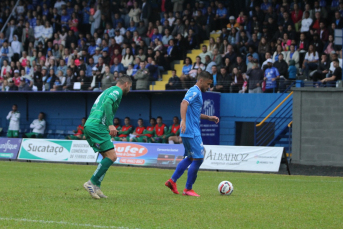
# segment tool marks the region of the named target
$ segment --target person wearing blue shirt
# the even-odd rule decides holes
[[[263,4],[262,2],[260,9],[263,11],[265,12],[263,13],[267,13],[268,8],[271,6],[271,3],[268,2],[268,0],[263,0]]]
[[[118,72],[122,72],[126,70],[125,69],[122,63],[121,64],[116,56],[114,59],[114,64],[111,66],[110,71],[112,74],[116,71]]]
[[[94,60],[91,56],[88,60],[88,64],[86,66],[86,74],[85,72],[86,77],[92,77],[92,70],[94,66],[95,68],[96,64],[95,65]]]
[[[69,15],[68,15],[66,10],[64,8],[62,11],[61,19],[61,23],[62,25],[60,26],[64,27],[69,28],[68,23],[70,19]]]
[[[154,41],[156,38],[160,41],[162,41],[162,36],[159,32],[158,34],[158,29],[156,28],[154,28],[154,33],[151,38],[151,41]]]
[[[196,179],[198,171],[204,159],[204,148],[201,135],[200,124],[200,119],[204,119],[215,122],[217,125],[220,119],[215,116],[208,116],[204,114],[201,114],[203,103],[202,92],[206,92],[210,87],[213,82],[212,75],[204,71],[198,74],[198,80],[196,84],[188,90],[181,104],[181,122],[180,127],[181,131],[180,135],[185,149],[185,157],[177,166],[171,178],[165,182],[165,186],[171,189],[172,193],[179,194],[176,183],[179,178],[181,177],[185,170],[189,167],[187,180],[185,189],[183,191],[183,195],[199,197],[199,195],[192,189]]]
[[[118,23],[123,23],[123,19],[121,18],[120,17],[119,13],[115,13],[114,18],[112,22],[113,22],[112,25],[113,23],[113,28],[117,28]]]
[[[180,77],[181,82],[184,89],[189,88],[189,85],[187,84],[190,84],[192,80],[192,78],[189,74],[189,73],[192,68],[192,60],[188,57],[187,56],[183,64],[185,64],[182,69],[182,73]]]
[[[92,40],[90,46],[88,48],[88,54],[92,56],[93,55],[95,54],[96,47],[95,42],[96,41]]]
[[[222,2],[218,3],[218,9],[216,11],[216,18],[217,22],[216,24],[217,28],[215,29],[220,30],[222,29],[222,28],[227,26],[228,22],[227,18],[228,14],[226,7],[225,9]]]
[[[127,30],[133,33],[136,29],[135,22],[133,21],[130,22],[130,27],[127,28]]]
[[[272,59],[268,59],[267,62],[267,67],[265,71],[265,75],[264,79],[266,82],[265,91],[263,92],[268,93],[273,93],[277,92],[277,81],[280,77],[280,75],[277,69],[278,68],[273,67],[273,63]]]

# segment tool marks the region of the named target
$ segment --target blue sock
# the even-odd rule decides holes
[[[188,176],[186,184],[186,189],[190,190],[192,189],[192,185],[194,184],[197,177],[197,173],[200,167],[203,162],[203,160],[194,160],[191,164],[188,171]]]
[[[182,176],[184,172],[192,162],[188,157],[184,159],[177,165],[177,166],[175,171],[171,178],[175,183],[181,176]]]

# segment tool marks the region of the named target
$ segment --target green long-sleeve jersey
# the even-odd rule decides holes
[[[113,125],[113,122],[114,116],[118,108],[122,98],[123,93],[121,89],[122,88],[120,88],[116,86],[112,86],[100,94],[92,107],[90,115],[86,122],[85,126],[89,126],[95,124],[100,124],[106,126],[107,129],[109,125]]]

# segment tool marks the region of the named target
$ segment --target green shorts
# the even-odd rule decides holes
[[[17,138],[19,135],[19,131],[13,130],[8,130],[7,135],[7,137],[12,138]]]
[[[91,124],[93,125],[88,125],[84,127],[84,137],[85,135],[87,141],[92,148],[93,148],[94,152],[105,152],[109,150],[114,149],[114,146],[111,140],[111,135],[110,137],[109,132],[106,128],[106,127],[100,124]]]
[[[24,137],[29,138],[43,138],[43,135],[39,133],[36,133],[32,132],[30,133],[26,133],[25,132]]]

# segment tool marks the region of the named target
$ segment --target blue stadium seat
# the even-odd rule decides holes
[[[47,136],[45,137],[50,138],[54,138],[55,136],[55,134],[53,130],[48,130],[47,132]]]
[[[55,135],[56,133],[56,137],[57,139],[61,139],[65,138],[65,131],[63,130],[56,130]]]

